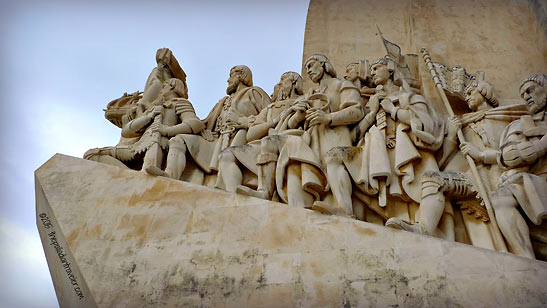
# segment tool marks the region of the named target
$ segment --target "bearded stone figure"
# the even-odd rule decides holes
[[[279,147],[288,134],[302,134],[301,123],[295,120],[295,106],[297,99],[302,93],[302,79],[300,75],[294,72],[286,72],[281,75],[279,83],[275,85],[271,103],[256,116],[249,117],[249,127],[246,137],[248,144],[226,148],[221,154],[220,163],[220,172],[226,190],[232,192],[238,192],[265,199],[272,199],[274,191],[275,167],[279,151]],[[257,189],[243,184],[244,175],[242,171],[242,167],[252,172],[258,179]]]
[[[187,165],[187,154],[201,171],[208,174],[218,170],[218,161],[221,151],[229,146],[241,145],[246,143],[246,135],[249,124],[248,116],[255,116],[270,103],[270,98],[261,88],[253,86],[251,69],[243,65],[232,67],[228,80],[227,95],[216,104],[206,119],[202,120],[206,128],[199,135],[193,134],[178,134],[169,140],[169,150],[165,172],[152,167],[146,170],[151,174],[165,176],[175,179],[180,179]],[[217,179],[222,180],[221,175]],[[220,183],[220,187],[225,186]]]
[[[524,79],[519,88],[522,99],[527,103],[529,113],[510,123],[501,134],[499,164],[508,170],[501,175],[499,188],[491,194],[492,201],[499,227],[511,251],[515,254],[535,259],[534,251],[531,243],[529,229],[524,218],[516,207],[520,206],[528,219],[535,225],[539,225],[547,215],[547,119],[545,115],[547,106],[547,74],[537,74]]]

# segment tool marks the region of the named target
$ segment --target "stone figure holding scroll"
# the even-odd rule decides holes
[[[532,223],[539,225],[547,215],[547,119],[546,115],[547,103],[547,74],[539,74],[528,77],[524,80],[519,88],[521,96],[528,106],[529,113],[510,123],[501,134],[500,143],[500,164],[508,170],[501,175],[499,188],[490,195],[499,227],[509,247],[510,251],[518,255],[534,259],[535,258],[529,235],[529,230],[525,220],[517,209],[518,204]]]
[[[253,86],[251,70],[246,66],[240,65],[232,68],[228,80],[227,95],[216,104],[208,116],[203,122],[206,126],[201,135],[189,134],[180,134],[170,139],[170,149],[167,161],[166,172],[155,172],[158,170],[151,170],[150,174],[167,176],[176,179],[180,178],[186,166],[188,154],[200,169],[207,173],[218,170],[218,159],[221,151],[230,146],[242,145],[247,142],[246,137],[249,124],[249,116],[255,116],[271,102],[269,97],[261,88]],[[224,187],[223,182],[217,186]]]

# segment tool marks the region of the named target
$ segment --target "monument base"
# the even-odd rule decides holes
[[[37,224],[59,302],[62,307],[383,307],[538,307],[547,305],[547,263],[410,233],[341,217],[324,215],[305,209],[231,193],[57,154],[36,171]]]

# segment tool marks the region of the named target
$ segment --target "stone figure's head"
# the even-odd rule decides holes
[[[329,60],[325,55],[319,54],[314,54],[306,59],[305,64],[305,68],[307,73],[310,78],[314,83],[318,83],[324,76],[326,74],[332,77],[336,77],[336,72],[333,65],[331,64]]]
[[[242,84],[248,87],[253,86],[252,76],[252,72],[247,66],[243,65],[239,65],[233,67],[230,71],[230,75],[227,81],[228,85],[226,92],[229,95],[237,91],[239,85]]]
[[[178,97],[188,99],[188,91],[187,86],[185,82],[177,78],[170,78],[163,83],[162,88],[160,92],[160,96],[165,99],[169,99],[171,98]]]
[[[302,78],[299,74],[295,72],[290,71],[284,73],[281,75],[279,83],[275,85],[274,89],[274,93],[272,95],[272,100],[275,101],[286,100],[284,99],[295,98],[303,94],[303,85]]]
[[[347,65],[346,68],[346,75],[343,77],[347,80],[353,83],[357,80],[365,81],[366,77],[367,67],[367,63],[363,60],[358,60],[360,61],[353,62]]]
[[[525,100],[528,106],[529,111],[533,114],[537,113],[545,109],[547,102],[547,74],[535,74],[525,79],[521,84],[519,88],[520,93],[521,97]]]
[[[396,68],[396,63],[390,58],[385,57],[379,59],[372,63],[371,68],[371,73],[373,81],[375,85],[382,85],[386,84],[389,80],[393,80],[394,73]]]
[[[156,61],[158,65],[158,67],[168,67],[168,65],[170,61],[170,57],[172,56],[172,51],[167,48],[160,48],[162,49],[158,49],[156,53]]]
[[[159,48],[156,53],[156,61],[159,68],[168,69],[173,77],[177,78],[185,82],[186,82],[186,74],[179,64],[177,60],[174,56],[171,50],[167,48]]]
[[[486,103],[493,107],[497,107],[499,104],[498,100],[495,94],[494,86],[490,83],[485,81],[475,81],[468,86],[465,91],[465,99],[468,105],[471,110],[476,111],[482,104]]]

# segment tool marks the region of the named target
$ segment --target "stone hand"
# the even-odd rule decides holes
[[[230,122],[237,123],[239,117],[236,113],[231,110],[229,110],[225,116],[226,122]]]
[[[447,138],[448,138],[455,141],[458,130],[462,128],[461,120],[456,116],[452,116],[454,117],[450,117],[447,123]]]
[[[387,113],[391,113],[395,108],[394,104],[393,103],[390,99],[384,99],[386,98],[382,99],[380,103],[382,107]]]
[[[369,113],[374,114],[376,114],[380,107],[380,100],[379,100],[377,95],[374,96],[368,101],[367,106],[369,109],[370,110]]]
[[[157,115],[162,114],[163,110],[163,106],[156,106],[152,109],[151,116],[153,118]]]
[[[307,111],[306,120],[309,121],[309,125],[311,126],[323,124],[330,124],[331,120],[330,116],[327,114],[322,110],[318,108],[313,108],[308,110]]]
[[[460,144],[460,148],[463,154],[471,156],[475,161],[480,162],[482,161],[482,153],[472,144],[468,142],[463,142],[465,143]]]
[[[158,126],[158,130],[162,136],[171,136],[171,130],[169,126],[163,124],[159,124]]]
[[[226,116],[226,122],[229,126],[237,129],[242,128],[248,128],[249,123],[247,118],[239,115],[235,112],[229,110]]]
[[[292,109],[299,112],[304,112],[308,109],[309,103],[306,101],[299,101],[290,108]]]
[[[213,134],[212,134],[211,130],[205,129],[201,131],[201,135],[205,140],[210,142],[214,140]]]
[[[370,105],[372,106],[376,104],[379,104],[386,96],[385,92],[381,91],[382,92],[378,92],[371,96],[369,100],[368,105]]]

